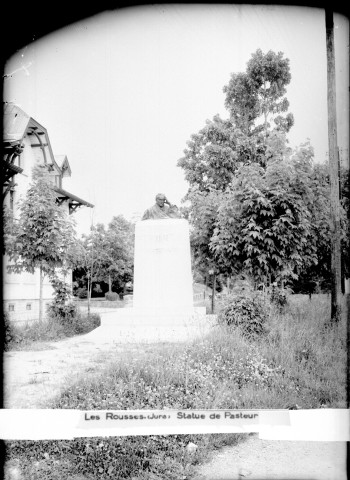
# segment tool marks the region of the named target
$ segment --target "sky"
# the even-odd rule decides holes
[[[315,151],[315,161],[324,163],[328,149],[326,36],[324,10],[317,8],[273,5],[203,4],[186,5],[166,4],[110,10],[67,26],[27,45],[8,59],[5,68],[4,101],[13,102],[47,129],[54,155],[67,154],[73,176],[64,179],[62,188],[95,205],[94,210],[83,206],[75,214],[78,234],[87,233],[92,223],[109,223],[114,215],[122,215],[129,220],[136,219],[153,204],[157,193],[165,193],[169,201],[179,206],[188,188],[183,172],[177,165],[192,134],[196,133],[218,113],[223,118],[229,117],[224,105],[223,87],[228,84],[232,73],[245,72],[248,61],[256,50],[282,52],[289,59],[292,78],[286,95],[296,122],[288,136],[291,147],[296,147],[309,139]],[[349,22],[345,16],[334,14],[336,74],[338,144],[341,149],[348,149],[349,137]]]

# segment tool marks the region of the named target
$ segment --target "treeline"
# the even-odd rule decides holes
[[[289,60],[284,58],[282,52],[275,53],[271,51],[265,54],[257,49],[247,64],[246,72],[232,74],[229,83],[224,88],[226,109],[230,115],[225,120],[216,115],[196,134],[192,135],[178,164],[183,170],[189,185],[183,209],[192,226],[191,241],[193,253],[195,274],[199,278],[219,278],[226,281],[240,274],[248,275],[254,282],[257,288],[274,284],[283,287],[288,286],[295,292],[327,291],[330,283],[330,245],[332,232],[330,226],[330,189],[328,164],[315,163],[313,149],[308,140],[293,150],[289,145],[287,136],[294,123],[294,116],[288,112],[289,102],[285,96],[286,88],[291,79]],[[344,276],[349,277],[349,171],[342,170],[340,175],[341,185],[342,271]]]
[[[73,273],[73,293],[80,298],[95,297],[104,297],[107,292],[113,292],[122,298],[124,294],[132,290],[134,251],[134,224],[126,220],[121,214],[113,217],[111,221],[106,228],[104,224],[99,223],[93,227],[88,235],[84,235],[78,240],[77,251],[77,259]]]

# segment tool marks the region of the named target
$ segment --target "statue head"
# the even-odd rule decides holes
[[[165,195],[161,193],[159,193],[157,194],[155,199],[158,206],[163,207],[166,199]]]

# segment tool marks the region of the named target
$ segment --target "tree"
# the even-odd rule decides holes
[[[221,227],[221,236],[218,236],[218,215],[221,208],[221,222],[226,212],[219,205],[222,200],[228,206],[232,200],[233,184],[236,188],[238,175],[242,181],[242,168],[256,165],[266,168],[268,161],[281,161],[291,154],[287,144],[286,134],[293,124],[293,114],[281,115],[287,112],[289,104],[284,95],[291,78],[288,59],[284,59],[281,51],[277,54],[271,51],[264,55],[261,50],[257,50],[248,62],[246,73],[233,73],[230,80],[224,88],[225,98],[225,106],[229,112],[229,118],[223,121],[218,114],[211,121],[207,120],[205,127],[191,137],[184,152],[185,156],[178,161],[178,165],[184,170],[186,179],[189,183],[189,190],[185,198],[191,202],[189,219],[193,226],[191,241],[196,264],[211,270],[215,267],[215,271],[228,273],[233,271],[231,261],[225,260],[224,235]],[[270,125],[270,117],[274,119],[274,126]],[[214,231],[218,243],[213,242]],[[219,243],[223,246],[218,256]]]
[[[329,165],[326,163],[313,165],[308,176],[309,187],[311,191],[310,197],[305,196],[305,200],[311,213],[311,221],[313,229],[313,240],[316,246],[317,263],[311,265],[302,271],[298,279],[293,284],[293,289],[297,292],[312,294],[317,286],[322,290],[330,291],[331,283],[331,235],[332,237],[330,222],[330,192]],[[342,263],[342,275],[349,277],[349,224],[349,199],[348,176],[348,170],[342,168],[340,173],[341,185],[340,189],[342,193],[340,215],[341,237]]]
[[[108,267],[108,278],[110,290],[112,283],[116,284],[118,289],[124,289],[125,283],[132,280],[133,276],[134,248],[134,225],[125,219],[121,214],[113,217],[112,221],[109,223],[107,233],[107,241],[109,245],[110,259]]]
[[[68,252],[75,242],[75,236],[74,223],[65,211],[64,207],[57,205],[56,196],[51,184],[45,167],[34,167],[33,172],[33,180],[24,198],[19,201],[19,217],[15,218],[8,212],[5,217],[4,239],[5,251],[11,262],[8,266],[8,272],[19,273],[26,271],[33,274],[39,267],[40,277],[39,320],[42,321],[43,315],[43,279],[45,274],[51,278],[55,277],[57,268],[67,266]]]
[[[234,273],[244,272],[249,274],[257,284],[276,282],[283,284],[296,278],[301,270],[310,264],[316,261],[315,252],[315,247],[312,241],[312,233],[311,216],[303,200],[302,194],[297,192],[295,185],[297,181],[297,173],[294,169],[291,161],[271,163],[265,172],[261,167],[252,165],[241,169],[232,188],[226,190],[219,207],[213,236],[210,242],[210,247],[215,253],[218,262]]]
[[[196,268],[209,271],[215,264],[215,270],[228,276],[237,272],[247,272],[255,278],[256,282],[274,280],[291,284],[295,287],[299,281],[311,281],[328,282],[330,263],[330,247],[332,235],[330,229],[329,176],[322,167],[313,164],[314,152],[309,140],[292,151],[288,144],[287,135],[294,122],[293,115],[288,112],[289,104],[285,94],[291,77],[288,59],[283,58],[283,54],[270,51],[265,55],[258,49],[248,62],[246,72],[233,73],[229,82],[224,88],[225,106],[229,112],[229,118],[225,120],[216,115],[196,134],[192,135],[182,158],[177,162],[189,183],[189,189],[185,198],[190,204],[187,208],[189,220],[192,226],[191,243]],[[349,227],[349,210],[341,211],[343,271],[348,271],[349,259],[347,234]],[[345,175],[343,206],[349,205],[346,187],[349,175]]]
[[[231,182],[240,166],[255,163],[265,166],[271,157],[271,145],[282,140],[286,143],[285,135],[290,129],[294,122],[293,115],[289,113],[283,116],[288,111],[289,103],[284,96],[288,84],[291,78],[288,58],[284,60],[282,52],[276,54],[270,50],[265,56],[259,48],[247,64],[247,73],[233,73],[229,82],[224,88],[225,98],[225,106],[229,112],[229,119],[224,120],[218,115],[214,116],[213,120],[207,120],[205,127],[191,137],[184,152],[185,156],[178,160],[178,165],[184,170],[186,179],[191,187],[196,186],[203,190],[208,191],[213,188],[223,191]],[[272,127],[269,121],[270,117],[275,121]],[[263,118],[263,124],[259,121]]]
[[[92,243],[87,241],[86,238],[81,238],[77,240],[77,245],[75,253],[75,259],[76,261],[73,270],[73,287],[78,283],[79,286],[81,283],[81,277],[84,277],[84,284],[86,280],[87,285],[86,292],[87,290],[88,306],[88,317],[90,314],[90,303],[92,284],[92,277],[94,270],[94,249]]]
[[[269,116],[274,117],[275,124],[279,130],[289,131],[294,122],[292,114],[288,114],[284,117],[280,114],[287,111],[289,106],[289,102],[284,96],[286,92],[286,86],[290,83],[291,77],[289,63],[289,59],[284,59],[282,52],[275,53],[271,50],[265,54],[259,48],[252,56],[247,65],[246,73],[232,74],[231,78],[228,85],[224,87],[224,93],[226,94],[225,103],[226,108],[230,111],[231,118],[248,136],[263,130],[257,122],[260,117],[263,117],[263,128],[266,139],[270,125],[268,121]]]
[[[80,242],[80,260],[77,262],[74,276],[76,280],[80,279],[81,284],[87,283],[88,295],[88,300],[90,301],[93,282],[101,282],[108,283],[110,292],[113,284],[117,292],[122,292],[127,281],[131,280],[133,269],[133,258],[134,228],[132,224],[126,220],[122,215],[113,217],[106,230],[104,225],[100,223],[93,227],[89,235],[84,235]]]
[[[191,136],[191,140],[187,142],[188,148],[184,150],[185,156],[178,161],[178,165],[185,171],[185,178],[189,183],[190,187],[197,187],[202,191],[208,191],[214,188],[220,190],[224,190],[231,181],[236,170],[242,162],[244,163],[249,159],[252,148],[244,134],[238,129],[236,129],[230,120],[222,120],[218,114],[211,121],[207,120],[206,125],[199,133]]]
[[[217,190],[213,189],[206,191],[201,191],[198,187],[192,189],[187,198],[191,203],[191,208],[189,212],[189,220],[191,224],[190,241],[194,266],[195,270],[204,276],[207,284],[210,275],[212,278],[212,312],[214,310],[216,279],[218,274],[222,273],[216,260],[214,252],[210,248],[210,243],[214,230],[217,213],[221,196]]]
[[[289,59],[283,59],[283,52],[276,54],[270,50],[265,56],[259,48],[248,63],[247,70],[247,74],[252,84],[256,94],[259,107],[259,114],[262,114],[264,118],[264,125],[265,137],[267,136],[268,120],[268,115],[276,115],[275,120],[276,125],[280,128],[284,128],[288,132],[293,124],[293,116],[290,114],[284,117],[279,113],[288,111],[289,103],[285,96],[286,90],[286,86],[290,83],[291,77],[289,65]]]

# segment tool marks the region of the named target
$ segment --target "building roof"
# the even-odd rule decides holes
[[[70,213],[74,211],[80,206],[84,205],[91,208],[94,208],[94,205],[78,197],[63,189],[58,187],[54,187],[54,191],[58,194],[58,199],[61,199],[61,202],[68,200]]]
[[[3,187],[6,187],[5,193],[3,190],[3,197],[6,196],[8,190],[7,187],[11,187],[11,181],[16,174],[24,172],[23,171],[23,169],[6,160],[3,160],[2,165],[3,183]]]
[[[29,127],[36,130],[37,133],[47,135],[47,131],[45,127],[44,127],[26,113],[17,105],[13,103],[9,103],[5,102],[4,108],[3,123],[3,138],[4,142],[10,142],[23,140],[23,139],[26,134]]]
[[[10,142],[22,140],[25,135],[28,126],[30,121],[30,117],[22,110],[15,104],[6,102],[4,106],[3,125],[3,138],[4,142]]]
[[[64,177],[71,175],[71,169],[66,155],[53,155],[51,146],[48,135],[47,130],[35,120],[27,114],[16,104],[4,102],[3,129],[3,139],[6,148],[11,148],[18,143],[20,146],[23,140],[26,135],[33,135],[37,138],[39,143],[31,146],[40,147],[44,149],[48,149],[44,155],[45,161]],[[76,210],[79,206],[84,205],[93,208],[94,205],[58,187],[53,187],[58,196],[58,201],[62,201],[68,200],[70,213]],[[9,162],[5,161],[3,164],[3,170],[6,166],[6,171],[8,175],[22,172],[22,169],[11,164],[8,166]],[[45,139],[44,143],[41,139],[42,135]]]
[[[68,161],[68,159],[66,155],[55,155],[55,160],[59,167],[62,173],[62,177],[70,177],[72,172],[71,171],[70,165]]]
[[[38,142],[35,146],[42,146],[44,157],[47,164],[52,165],[58,173],[60,170],[55,159],[50,142],[47,130],[40,124],[26,113],[17,105],[15,103],[5,102],[4,104],[3,127],[3,137],[4,145],[6,146],[15,142],[21,143],[26,135],[30,136],[34,135]]]
[[[2,164],[3,170],[9,170],[13,172],[15,174],[24,172],[22,171],[24,170],[20,167],[5,160],[4,160]]]

